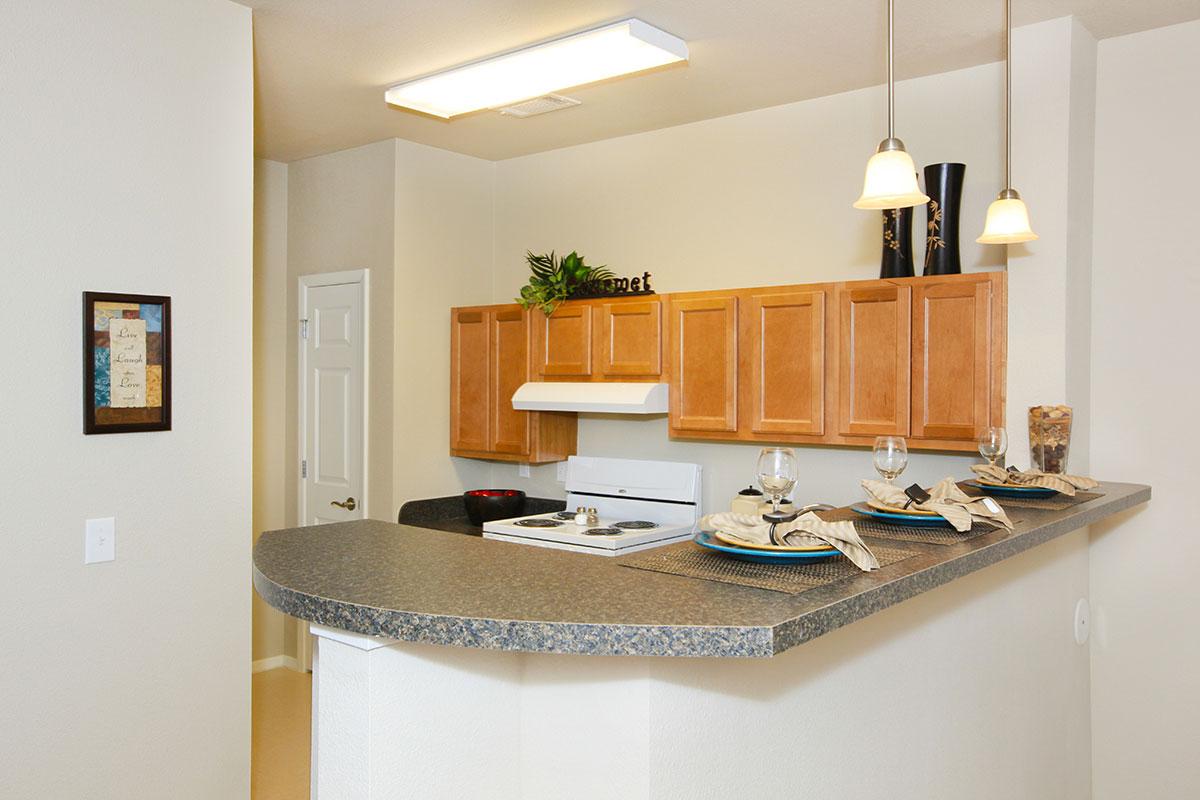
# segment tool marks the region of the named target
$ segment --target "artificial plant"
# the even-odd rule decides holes
[[[526,258],[531,270],[531,276],[528,284],[521,288],[518,302],[525,308],[539,306],[547,316],[551,316],[560,303],[578,294],[595,291],[598,284],[615,277],[605,266],[593,267],[586,264],[584,258],[573,251],[569,254],[560,258],[552,251],[548,254],[537,254],[527,251]]]

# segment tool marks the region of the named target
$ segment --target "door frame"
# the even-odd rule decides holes
[[[309,290],[314,288],[341,285],[358,285],[361,305],[363,358],[362,381],[362,427],[363,435],[362,460],[362,486],[360,492],[360,506],[363,518],[368,517],[369,441],[368,429],[369,415],[370,357],[369,268],[304,275],[298,277],[298,321],[295,333],[299,341],[297,382],[298,414],[297,420],[298,462],[307,459],[306,445],[307,395],[307,346],[301,337],[301,327],[306,319]],[[297,643],[297,664],[300,671],[310,670],[313,656],[307,622],[298,618]],[[305,526],[307,497],[306,481],[296,463],[297,489],[297,526]]]

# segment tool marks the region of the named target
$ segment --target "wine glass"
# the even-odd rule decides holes
[[[757,465],[757,475],[759,483],[765,493],[773,499],[773,513],[778,514],[780,501],[794,488],[797,478],[797,462],[795,452],[792,448],[769,447],[761,449]]]
[[[998,459],[1002,458],[1007,451],[1008,441],[1006,429],[1002,427],[988,427],[981,435],[978,440],[978,450],[983,457],[987,459],[990,465],[994,467]]]
[[[875,468],[889,484],[904,471],[907,464],[908,456],[906,443],[904,437],[890,436],[881,436],[876,438],[874,447],[873,460]]]

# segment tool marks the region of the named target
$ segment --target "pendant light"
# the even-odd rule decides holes
[[[881,142],[876,153],[869,160],[866,169],[862,195],[853,204],[854,208],[884,210],[915,206],[927,203],[929,199],[920,189],[917,183],[914,162],[905,149],[903,142],[894,136],[893,18],[893,0],[888,0],[888,29],[887,52],[888,80],[888,137]]]
[[[1040,238],[1032,231],[1027,208],[1017,191],[1012,188],[1011,173],[1011,0],[1005,0],[1006,22],[1005,53],[1005,187],[990,205],[987,212],[984,231],[976,241],[985,244],[1007,244],[1035,240]]]

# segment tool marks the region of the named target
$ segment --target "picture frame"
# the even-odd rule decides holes
[[[166,296],[84,291],[83,296],[83,401],[84,431],[85,435],[171,430],[171,299]]]

